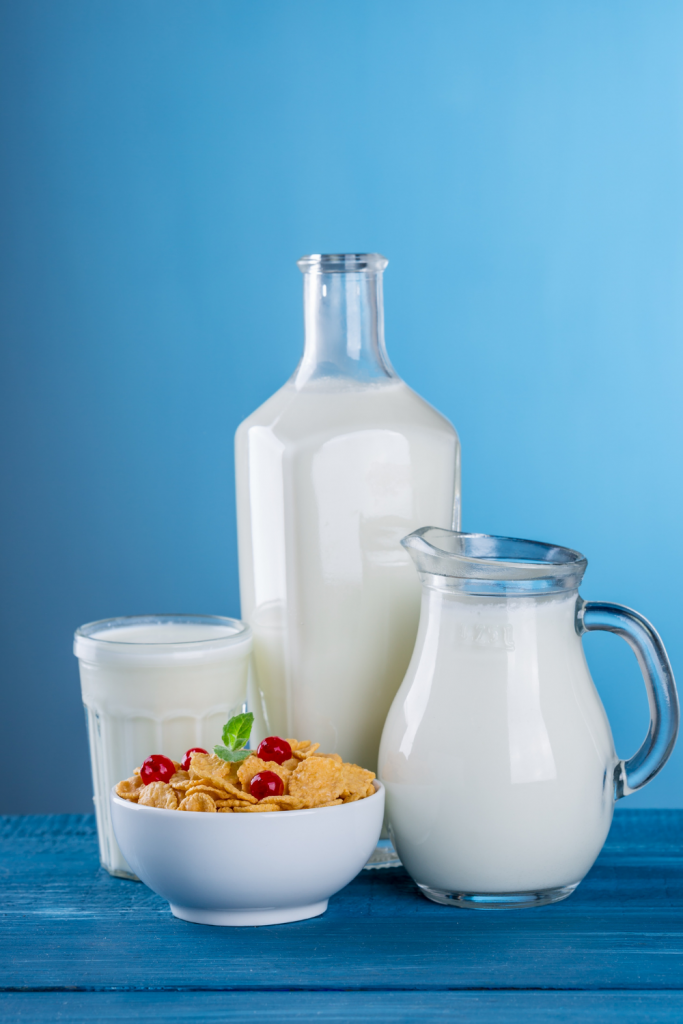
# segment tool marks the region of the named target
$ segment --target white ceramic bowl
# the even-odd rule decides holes
[[[376,781],[374,795],[359,801],[326,808],[258,814],[219,814],[174,811],[140,806],[111,794],[111,809],[115,836],[126,860],[138,877],[155,892],[168,900],[174,916],[195,923],[232,926],[267,925],[296,921],[320,915],[327,909],[329,897],[349,883],[363,867],[373,851],[380,836],[384,811],[384,787]]]

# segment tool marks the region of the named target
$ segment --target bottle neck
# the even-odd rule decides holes
[[[304,353],[294,378],[297,387],[320,378],[334,378],[366,383],[379,382],[396,377],[385,352],[382,283],[382,269],[371,270],[343,269],[325,270],[319,263],[302,267],[304,274],[304,310],[305,340]]]

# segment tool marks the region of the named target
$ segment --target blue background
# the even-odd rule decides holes
[[[388,351],[399,374],[455,422],[463,443],[464,528],[549,540],[581,549],[590,559],[583,597],[627,603],[655,621],[679,670],[683,663],[678,577],[683,570],[680,521],[683,220],[683,3],[657,0],[514,0],[347,0],[336,4],[307,0],[5,0],[0,9],[3,162],[1,171],[3,503],[2,711],[0,745],[8,783],[0,789],[4,812],[83,811],[91,806],[86,740],[71,636],[77,624],[102,617],[165,610],[238,614],[232,442],[236,425],[290,376],[302,348],[301,279],[294,262],[302,253],[377,250],[390,258],[385,289]],[[647,702],[634,657],[622,640],[595,634],[585,639],[590,662],[611,719],[620,756],[629,756],[646,734]],[[683,806],[683,746],[666,769],[630,806]]]

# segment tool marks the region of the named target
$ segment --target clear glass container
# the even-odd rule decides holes
[[[110,810],[110,790],[118,781],[129,777],[150,754],[163,754],[179,762],[188,748],[198,746],[208,750],[221,741],[221,729],[232,714],[239,713],[245,704],[251,645],[251,630],[243,621],[217,616],[173,615],[151,615],[107,619],[81,626],[74,635],[74,652],[79,660],[82,695],[88,727],[96,815],[101,863],[112,875],[135,878],[115,841]]]
[[[459,441],[451,424],[399,378],[386,358],[381,277],[388,261],[378,254],[309,255],[298,262],[304,278],[304,353],[292,378],[239,426],[236,436],[236,471],[242,616],[253,629],[255,670],[268,732],[321,742],[322,750],[339,752],[344,758],[374,771],[383,721],[409,662],[418,626],[420,587],[400,538],[427,520],[449,528],[460,523]]]
[[[389,712],[381,742],[379,775],[385,786],[390,834],[403,864],[426,896],[439,903],[477,908],[522,907],[554,902],[571,894],[593,864],[609,832],[615,800],[642,787],[662,768],[674,747],[679,721],[678,701],[671,667],[658,633],[641,615],[621,605],[582,601],[577,591],[588,562],[579,552],[547,544],[425,527],[403,539],[417,566],[423,590],[419,633],[410,667]],[[636,653],[648,691],[652,721],[644,744],[630,760],[620,760],[615,752],[610,727],[585,659],[581,637],[586,630],[608,630],[624,637]]]

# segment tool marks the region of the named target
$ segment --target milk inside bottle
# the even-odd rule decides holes
[[[459,441],[451,424],[397,376],[387,360],[383,338],[382,274],[387,262],[377,254],[306,257],[298,263],[304,275],[305,349],[294,377],[240,425],[236,437],[236,469],[242,614],[253,629],[255,673],[269,732],[319,740],[323,750],[340,752],[344,759],[374,770],[384,718],[409,663],[417,630],[421,587],[400,538],[426,521],[449,527],[460,522]]]

